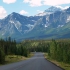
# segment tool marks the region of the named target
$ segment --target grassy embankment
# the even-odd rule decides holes
[[[70,64],[62,63],[64,62],[59,62],[55,60],[53,60],[50,58],[49,58],[47,53],[44,54],[44,55],[46,59],[50,61],[60,67],[66,70],[70,70]]]
[[[5,56],[5,63],[3,64],[7,64],[17,62],[24,60],[26,60],[33,56],[35,54],[31,53],[27,56],[29,57],[26,57],[18,55],[9,55]],[[1,63],[0,65],[2,65]]]

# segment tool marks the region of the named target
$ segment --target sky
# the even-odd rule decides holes
[[[52,6],[56,6],[62,8],[66,8],[70,7],[70,0],[0,0],[0,19],[6,18],[5,17],[13,12],[19,13],[19,14],[27,16],[33,16],[37,14],[42,12],[48,8]]]

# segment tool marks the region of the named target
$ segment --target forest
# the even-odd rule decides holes
[[[39,52],[43,52],[48,53],[49,58],[53,59],[57,61],[66,63],[70,63],[70,40],[69,39],[65,39],[57,40],[51,39],[53,40],[27,40],[22,42],[21,44],[25,46],[29,49],[30,52],[35,52],[33,51]]]
[[[49,58],[53,59],[60,62],[69,63],[70,65],[70,40],[68,39],[54,40],[55,39],[49,40],[25,40],[20,43],[18,43],[14,40],[12,40],[9,36],[9,38],[5,40],[1,39],[0,42],[0,64],[4,63],[5,61],[5,57],[6,55],[10,55],[14,54],[15,55],[19,55],[27,57],[30,53],[31,52],[43,52],[48,53]]]
[[[24,47],[21,45],[17,43],[16,44],[16,40],[12,40],[11,37],[7,38],[6,40],[2,39],[0,39],[0,64],[4,64],[5,63],[5,59],[6,55],[19,55],[27,57],[29,53],[29,52],[26,47]]]

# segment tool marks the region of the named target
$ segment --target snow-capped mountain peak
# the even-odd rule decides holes
[[[43,13],[39,13],[36,15],[34,16],[42,16],[51,14],[57,11],[62,11],[62,9],[58,7],[51,6],[50,8],[46,9]]]
[[[57,11],[61,11],[61,8],[56,7],[52,6],[51,7],[44,11],[45,12],[53,12],[53,13]]]

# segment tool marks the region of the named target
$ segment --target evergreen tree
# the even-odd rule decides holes
[[[5,61],[5,55],[4,51],[0,48],[0,62],[2,65]]]

